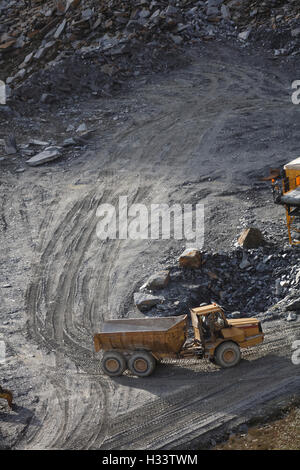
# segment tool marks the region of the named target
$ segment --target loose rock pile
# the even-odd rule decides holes
[[[290,248],[275,252],[271,247],[265,246],[258,249],[245,251],[239,248],[231,252],[223,252],[203,253],[203,264],[199,269],[183,268],[179,267],[176,261],[168,267],[170,274],[170,281],[166,287],[160,290],[159,296],[154,296],[156,300],[152,305],[148,305],[143,311],[148,310],[147,315],[162,316],[188,314],[190,308],[206,303],[216,302],[224,308],[228,317],[245,317],[261,314],[262,318],[267,320],[276,318],[295,319],[300,311],[300,253]],[[142,292],[135,294],[135,301],[138,294],[140,302],[144,295],[146,301],[148,295],[154,295],[146,282],[142,287]],[[290,311],[293,315],[288,318]],[[139,308],[138,302],[134,303]]]

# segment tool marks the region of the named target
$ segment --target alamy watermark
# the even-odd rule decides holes
[[[97,210],[97,215],[100,219],[97,225],[96,231],[98,238],[102,240],[113,239],[154,240],[166,240],[171,239],[188,241],[192,247],[202,248],[204,244],[204,204],[176,204],[170,205],[162,203],[160,204],[151,204],[149,207],[141,203],[137,203],[129,205],[127,196],[120,196],[117,205],[107,204],[101,204]]]
[[[300,104],[300,80],[294,80],[292,84],[292,89],[295,90],[292,94],[291,99],[293,104],[298,105]]]
[[[300,365],[300,340],[297,340],[292,343],[292,352],[293,350],[292,357],[292,363],[295,365]]]
[[[0,340],[0,364],[4,364],[6,359],[6,349],[5,342],[2,340]]]
[[[2,81],[0,79],[0,105],[5,105],[6,103],[7,93],[7,89],[6,84]]]

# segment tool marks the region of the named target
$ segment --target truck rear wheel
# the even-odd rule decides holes
[[[122,375],[125,370],[126,370],[127,366],[125,357],[120,353],[116,351],[109,351],[105,353],[101,362],[102,366],[103,372],[108,375],[114,377]]]
[[[144,351],[140,351],[132,354],[128,362],[128,366],[131,372],[135,375],[140,377],[144,377],[148,376],[153,373],[156,366],[156,361],[152,354]]]
[[[218,365],[224,368],[228,368],[237,365],[240,360],[241,356],[240,350],[239,346],[235,343],[231,341],[227,341],[227,342],[222,343],[217,349],[215,353],[215,360]]]

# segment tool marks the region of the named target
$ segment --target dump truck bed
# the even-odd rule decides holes
[[[94,337],[95,351],[112,349],[129,351],[141,349],[159,353],[178,353],[186,340],[187,334],[187,315],[182,316],[154,318],[122,319],[105,321],[102,328],[102,332],[95,335]]]

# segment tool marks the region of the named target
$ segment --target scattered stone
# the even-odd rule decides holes
[[[27,164],[31,166],[37,166],[56,159],[61,155],[60,148],[58,147],[48,147],[43,151],[39,153],[30,159],[26,161]]]
[[[72,138],[68,138],[63,141],[63,147],[68,147],[76,144],[76,143],[75,139],[71,137]]]
[[[252,265],[251,264],[248,260],[246,253],[243,253],[243,257],[242,261],[239,266],[240,268],[241,269],[245,269]]]
[[[200,251],[192,248],[193,249],[187,249],[180,255],[179,260],[179,265],[182,267],[195,268],[199,268],[202,264],[202,255]]]
[[[290,312],[288,315],[287,319],[285,319],[289,322],[298,320],[297,319],[297,314],[293,312]]]
[[[244,31],[240,33],[239,32],[238,38],[244,41],[248,41],[247,40],[249,37],[251,33],[251,29],[249,29]]]
[[[45,147],[50,145],[50,143],[45,141],[43,141],[36,139],[32,139],[29,141],[29,145],[44,146],[45,146]]]
[[[238,244],[244,248],[248,249],[252,249],[257,248],[260,246],[264,245],[265,243],[263,236],[260,230],[256,228],[251,227],[246,229],[245,229],[240,236],[238,240]]]
[[[56,97],[52,94],[47,93],[43,93],[40,100],[41,102],[42,103],[47,104],[51,104],[55,102],[56,102]]]
[[[59,38],[63,31],[66,25],[66,19],[63,20],[63,21],[57,29],[54,35],[54,38],[57,39]]]
[[[297,28],[291,31],[291,33],[292,37],[296,38],[300,36],[300,28]]]
[[[222,5],[221,8],[221,12],[222,16],[225,20],[229,20],[231,16],[230,13],[230,11],[227,5]]]
[[[171,34],[170,36],[173,41],[176,45],[179,45],[183,43],[183,38],[180,36]]]
[[[135,293],[134,296],[134,303],[139,310],[143,312],[146,311],[150,310],[150,309],[158,304],[162,303],[164,299],[160,296],[154,296],[150,294],[140,293]]]
[[[275,282],[275,294],[276,296],[280,296],[282,292],[282,287],[280,281],[280,279],[277,279]]]
[[[8,155],[12,155],[17,153],[17,147],[15,137],[12,135],[11,135],[4,139],[4,149],[6,154]]]
[[[172,16],[177,14],[178,13],[178,9],[177,8],[172,6],[173,5],[169,5],[166,10],[166,12],[165,12],[167,16]]]
[[[87,131],[87,127],[85,123],[83,123],[77,128],[76,132],[79,133],[83,133]]]

